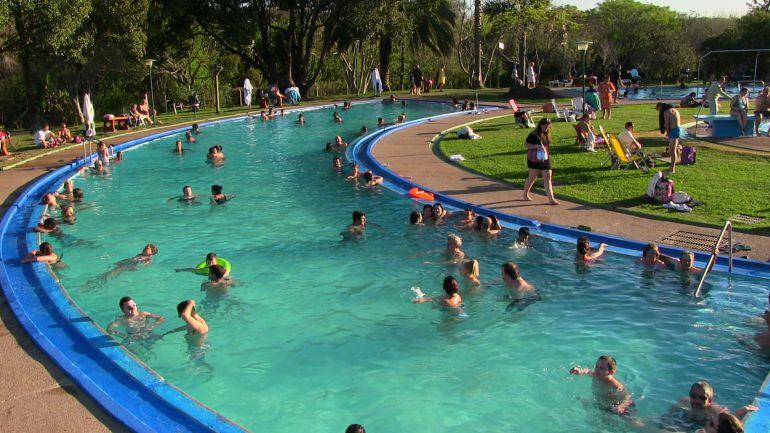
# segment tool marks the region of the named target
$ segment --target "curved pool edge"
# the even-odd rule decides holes
[[[346,154],[349,159],[357,163],[363,168],[368,169],[384,178],[384,186],[402,195],[409,197],[408,190],[414,187],[433,193],[436,201],[457,209],[469,208],[484,215],[495,215],[505,227],[530,227],[534,234],[558,241],[575,242],[579,237],[586,236],[593,242],[602,242],[607,244],[610,251],[637,257],[647,243],[617,236],[593,232],[588,232],[556,224],[544,223],[534,219],[503,213],[452,197],[426,188],[418,183],[400,176],[378,161],[371,151],[383,138],[395,132],[440,118],[460,115],[465,113],[451,113],[412,121],[373,132],[351,143],[351,147]],[[745,422],[745,433],[767,433],[770,429],[770,373],[759,389],[753,403],[760,409],[747,416]],[[733,272],[740,275],[770,279],[770,263],[738,258],[733,258]],[[723,272],[728,272],[728,258],[720,255],[713,269]],[[429,144],[433,145],[435,140],[448,132],[469,124],[477,123],[482,120],[475,120],[448,128],[432,138]],[[684,249],[663,245],[661,252],[678,257]],[[703,267],[711,255],[703,252],[694,252],[697,262]],[[411,198],[419,203],[424,201]]]

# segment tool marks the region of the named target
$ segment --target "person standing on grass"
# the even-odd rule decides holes
[[[659,129],[662,134],[666,134],[669,139],[668,151],[671,159],[671,166],[669,170],[671,174],[675,173],[675,167],[681,151],[681,147],[679,143],[679,138],[683,135],[680,125],[680,113],[671,105],[667,103],[657,103],[656,108],[659,112]]]
[[[598,86],[597,90],[599,94],[600,99],[600,103],[602,111],[602,119],[611,119],[611,107],[613,99],[613,96],[617,90],[616,86],[611,82],[610,76],[607,76]]]
[[[537,84],[536,76],[534,67],[535,63],[534,62],[530,62],[526,70],[527,87],[530,88],[535,88]]]
[[[533,132],[528,135],[525,141],[525,146],[527,150],[527,164],[529,171],[529,175],[524,186],[523,198],[526,202],[532,200],[529,194],[534,184],[538,177],[543,177],[544,188],[550,204],[555,205],[560,204],[554,197],[553,193],[551,163],[550,159],[551,127],[551,121],[547,118],[542,118]]]

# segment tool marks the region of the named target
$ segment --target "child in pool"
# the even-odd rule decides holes
[[[62,188],[63,190],[54,194],[56,198],[65,201],[72,201],[73,197],[74,185],[72,179],[68,179],[63,183]]]
[[[607,245],[603,243],[600,243],[598,249],[594,252],[592,252],[589,238],[587,236],[583,236],[577,239],[577,260],[584,262],[589,262],[593,261],[602,256],[604,252]]]
[[[51,193],[45,193],[41,199],[41,204],[48,206],[50,208],[54,209],[59,207],[59,204],[58,204],[56,195]]]
[[[413,301],[413,303],[419,303],[434,302],[443,307],[453,308],[458,309],[462,308],[462,299],[459,293],[459,285],[457,280],[453,276],[448,276],[444,278],[443,287],[445,293],[441,298],[427,297],[418,290],[416,292],[418,296]]]
[[[434,222],[435,221],[433,205],[426,204],[423,206],[422,215],[422,219],[424,223]]]
[[[223,192],[223,187],[220,185],[212,185],[211,188],[212,195],[211,198],[211,203],[217,205],[221,205],[236,197],[235,195],[225,194]]]
[[[340,135],[335,136],[335,141],[333,146],[333,150],[337,152],[342,153],[347,149],[348,145],[348,143],[344,142],[344,141]]]
[[[175,149],[172,151],[175,153],[180,154],[184,153],[185,149],[183,148],[183,144],[181,140],[177,140],[175,143]]]
[[[208,268],[217,265],[224,269],[224,277],[229,277],[230,271],[225,268],[221,266],[217,255],[215,252],[211,252],[206,255],[205,259],[205,263]],[[192,267],[190,268],[179,268],[175,269],[175,272],[196,272],[200,270],[198,267]]]
[[[339,124],[343,123],[343,119],[340,116],[337,111],[334,111],[333,114],[333,121]]]
[[[518,233],[518,237],[516,242],[516,246],[525,248],[530,246],[530,229],[527,227],[520,227]]]
[[[364,186],[368,188],[372,188],[383,183],[383,177],[375,175],[370,171],[366,171],[368,172],[363,173],[362,177],[364,181]]]
[[[304,125],[305,123],[305,119],[304,114],[300,113],[298,117],[298,124],[300,125]]]
[[[445,251],[445,257],[448,263],[452,264],[456,264],[461,263],[464,258],[465,258],[465,254],[462,250],[462,238],[455,234],[449,234],[447,240],[447,245]]]
[[[66,206],[62,206],[61,211],[61,218],[62,222],[71,225],[75,224],[76,219],[73,206],[68,205]]]
[[[502,231],[502,227],[499,221],[495,215],[490,215],[489,217],[490,223],[488,231],[488,233],[492,235],[496,235],[500,233]]]
[[[351,168],[352,166],[352,170],[350,175],[345,178],[349,181],[353,181],[357,182],[358,181],[359,173],[359,167],[357,163],[352,163]]]
[[[167,201],[174,201],[174,200],[185,203],[192,203],[197,201],[196,199],[201,196],[193,193],[192,189],[189,185],[185,185],[182,191],[183,195],[169,198]]]
[[[571,368],[569,373],[573,375],[589,375],[593,377],[593,389],[597,404],[603,409],[617,414],[628,415],[635,403],[631,395],[620,381],[613,376],[617,370],[617,365],[616,361],[612,356],[606,355],[602,355],[597,359],[594,369],[575,367]]]
[[[198,335],[202,336],[208,333],[209,328],[205,320],[195,310],[195,300],[187,300],[180,302],[177,306],[178,315],[186,324],[185,328],[187,331],[187,335]]]
[[[50,234],[54,236],[62,235],[62,231],[57,222],[55,218],[47,217],[44,221],[33,228],[34,231],[39,233]]]
[[[333,170],[338,173],[341,173],[343,170],[343,166],[342,162],[340,158],[335,156],[333,159]]]
[[[467,209],[455,212],[450,215],[449,218],[455,218],[459,219],[455,225],[456,228],[464,230],[468,230],[472,229],[475,223],[475,212],[471,209]]]
[[[694,265],[694,254],[690,251],[684,250],[681,254],[678,260],[672,257],[660,253],[660,258],[668,267],[672,269],[683,273],[696,272],[702,270]]]
[[[653,268],[666,266],[663,260],[661,260],[660,253],[657,245],[650,243],[643,248],[642,256],[640,259],[640,263],[646,267]]]
[[[480,273],[479,266],[479,261],[476,259],[470,259],[462,262],[459,267],[459,271],[461,275],[465,278],[473,285],[477,287],[481,285],[479,278]]]
[[[450,214],[446,211],[441,203],[435,203],[433,206],[433,215],[434,223],[437,225],[443,224],[449,215]]]
[[[153,258],[158,252],[158,247],[152,244],[147,244],[140,253],[132,257],[115,262],[114,268],[98,276],[93,280],[87,283],[87,287],[92,288],[96,282],[103,284],[109,279],[128,271],[135,271],[142,267],[151,263]]]
[[[347,227],[346,231],[341,233],[345,239],[360,239],[364,235],[366,224],[366,214],[361,211],[354,211],[352,214],[352,223]]]
[[[541,300],[540,296],[536,291],[534,286],[522,278],[519,267],[516,263],[508,261],[501,266],[501,276],[512,302],[507,306],[506,311],[511,311],[514,307],[521,311],[531,304]]]
[[[42,262],[50,264],[55,264],[60,261],[59,257],[55,254],[52,246],[48,242],[44,242],[40,244],[38,249],[30,251],[25,257],[21,259],[22,263]]]
[[[224,266],[214,264],[209,267],[208,280],[201,285],[201,290],[217,290],[222,291],[229,287],[233,286],[236,282],[228,277],[228,272]]]
[[[193,143],[197,141],[197,139],[192,135],[191,131],[187,131],[185,134],[185,138],[188,143]]]
[[[413,225],[423,226],[424,225],[422,215],[420,212],[414,211],[410,213],[410,224]]]
[[[137,334],[148,334],[152,329],[165,322],[165,317],[145,311],[139,310],[134,300],[130,296],[125,296],[119,300],[119,307],[123,314],[108,325],[107,332],[113,335],[121,335],[126,337]],[[122,326],[127,332],[121,333],[119,329]]]

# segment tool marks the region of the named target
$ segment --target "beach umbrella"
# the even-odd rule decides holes
[[[94,113],[94,109],[89,93],[85,93],[83,99],[83,104],[84,128],[86,137],[89,138],[94,137],[96,133],[95,130],[96,129],[94,121],[95,114]]]
[[[249,106],[251,106],[252,95],[253,87],[249,79],[247,77],[244,81],[243,85],[244,97],[244,103]]]

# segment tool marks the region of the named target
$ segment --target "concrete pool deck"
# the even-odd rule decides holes
[[[500,111],[486,115],[453,117],[416,126],[387,136],[374,150],[375,156],[400,174],[412,177],[414,181],[436,190],[494,209],[564,225],[588,224],[598,231],[646,240],[641,234],[650,232],[651,227],[664,226],[672,230],[674,226],[684,226],[693,231],[693,226],[651,220],[565,202],[559,207],[543,205],[543,196],[534,195],[534,202],[519,202],[520,191],[509,185],[495,182],[446,163],[432,152],[427,143],[438,133],[452,126],[481,118],[505,114]],[[59,368],[42,353],[19,325],[9,308],[4,297],[0,292],[0,361],[5,367],[5,374],[0,377],[0,409],[3,416],[3,431],[14,432],[52,431],[59,432],[74,432],[127,431],[116,421],[88,396],[74,385]],[[36,178],[81,156],[82,148],[76,147],[38,158],[8,170],[0,171],[0,214],[4,213],[17,196]],[[142,130],[133,134],[105,139],[107,144],[114,144],[182,126],[178,124],[162,128]],[[770,241],[765,241],[764,248],[757,240],[745,240],[738,233],[735,241],[749,243],[755,248],[750,254],[760,254],[755,259],[766,260],[770,251]],[[635,218],[632,225],[622,218]],[[697,227],[706,233],[714,230]]]

